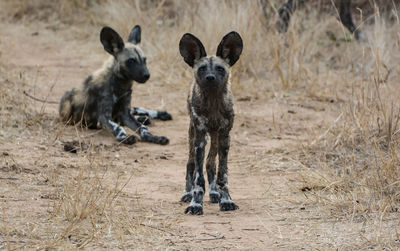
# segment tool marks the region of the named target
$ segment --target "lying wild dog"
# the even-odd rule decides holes
[[[236,63],[240,56],[243,48],[243,43],[239,34],[233,31],[224,36],[218,47],[216,56],[207,56],[204,47],[199,39],[188,33],[184,34],[179,43],[180,53],[187,64],[193,68],[194,78],[188,100],[188,106],[190,117],[189,140],[189,158],[187,163],[186,184],[185,192],[180,201],[191,203],[184,213],[197,214],[202,214],[203,197],[205,192],[205,182],[203,174],[203,166],[207,133],[211,138],[211,144],[207,159],[206,168],[210,190],[209,195],[212,203],[219,203],[221,211],[235,210],[239,208],[231,199],[228,188],[228,171],[227,162],[230,143],[230,131],[233,125],[234,115],[232,96],[230,85],[230,68]],[[215,159],[218,153],[219,159],[217,176]]]
[[[97,128],[98,124],[113,133],[117,140],[126,144],[132,144],[136,142],[135,135],[128,136],[122,126],[125,125],[138,133],[143,141],[161,144],[168,144],[169,140],[165,137],[155,136],[148,131],[147,127],[143,125],[136,119],[134,115],[147,115],[153,118],[157,118],[167,120],[172,118],[167,112],[154,111],[138,108],[130,107],[133,80],[139,83],[144,83],[149,79],[150,75],[146,65],[146,58],[138,45],[141,40],[141,28],[137,25],[131,31],[129,35],[128,42],[125,44],[119,34],[110,27],[103,27],[100,34],[100,40],[104,47],[105,51],[112,55],[104,64],[102,68],[96,71],[85,80],[81,88],[75,88],[65,93],[60,102],[59,109],[59,113],[62,121],[71,124],[81,123],[90,128]]]
[[[354,35],[357,40],[365,40],[364,36],[360,29],[356,28],[353,21],[350,8],[351,6],[351,0],[340,0],[339,13],[339,18],[343,25]],[[289,25],[291,16],[295,10],[298,5],[304,1],[296,0],[287,0],[278,10],[279,15],[279,19],[277,23],[277,27],[279,32],[287,32]]]

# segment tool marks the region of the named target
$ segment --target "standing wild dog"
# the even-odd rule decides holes
[[[166,120],[171,119],[171,116],[165,112],[146,110],[142,108],[130,107],[133,80],[139,83],[144,83],[149,79],[150,75],[146,65],[146,58],[138,45],[141,39],[141,28],[137,25],[131,31],[129,35],[128,42],[125,44],[119,34],[110,27],[103,27],[100,34],[100,40],[104,47],[105,51],[112,55],[104,64],[102,68],[96,71],[85,80],[81,88],[75,88],[65,93],[60,102],[59,111],[60,116],[63,121],[69,124],[81,123],[90,128],[97,128],[99,124],[113,133],[117,140],[126,144],[132,144],[136,142],[135,135],[127,136],[125,131],[121,125],[125,125],[138,133],[143,141],[161,144],[168,144],[169,140],[165,137],[155,136],[148,131],[147,127],[143,125],[136,119],[134,115],[145,115],[155,118]]]
[[[366,40],[361,30],[354,25],[351,13],[351,0],[340,0],[339,15],[339,19],[346,28],[354,35],[357,40]],[[277,23],[277,27],[279,32],[283,33],[287,32],[289,25],[291,16],[294,12],[297,6],[306,1],[292,0],[287,0],[278,10],[279,15],[279,19]]]
[[[188,107],[190,116],[189,139],[189,158],[187,164],[186,183],[185,192],[180,201],[191,203],[184,213],[197,214],[202,214],[203,197],[205,192],[205,182],[203,172],[203,166],[207,133],[211,138],[211,144],[207,159],[206,168],[209,185],[209,194],[211,203],[219,203],[221,211],[235,210],[239,208],[231,199],[228,188],[228,171],[227,162],[230,143],[230,131],[233,125],[234,115],[232,96],[230,88],[230,68],[236,63],[240,56],[243,48],[243,43],[240,35],[233,31],[224,36],[218,47],[216,56],[207,56],[204,47],[199,39],[188,33],[184,34],[179,43],[180,53],[187,64],[193,68],[194,78],[191,91],[188,98]],[[217,176],[216,174],[216,160],[217,153],[219,158]]]

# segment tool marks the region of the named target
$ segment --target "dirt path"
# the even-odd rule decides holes
[[[132,147],[118,146],[111,136],[102,131],[90,138],[96,145],[103,144],[109,147],[101,154],[114,160],[115,165],[122,165],[117,170],[135,170],[134,175],[123,191],[126,196],[127,203],[135,207],[136,203],[147,210],[143,215],[151,215],[148,222],[159,224],[152,231],[163,236],[160,240],[154,241],[153,248],[190,249],[234,248],[250,250],[308,248],[304,240],[321,243],[321,247],[330,248],[338,235],[350,239],[355,237],[346,232],[346,224],[335,224],[333,218],[323,220],[315,205],[308,204],[306,198],[300,190],[302,182],[297,172],[303,167],[294,165],[288,153],[308,137],[308,132],[317,131],[323,123],[335,118],[328,105],[315,103],[301,104],[281,100],[237,101],[235,126],[232,132],[232,143],[229,163],[231,196],[241,209],[234,212],[220,212],[217,205],[209,203],[208,195],[205,197],[204,216],[183,215],[185,204],[179,202],[184,187],[185,169],[187,154],[187,140],[188,118],[186,114],[186,90],[176,93],[168,92],[168,86],[163,85],[156,73],[146,85],[134,87],[134,104],[145,107],[166,109],[173,114],[175,120],[168,122],[155,122],[151,129],[156,134],[168,136],[171,143],[166,146],[138,143]],[[30,79],[29,90],[33,95],[57,101],[65,91],[80,84],[87,74],[99,67],[106,56],[98,42],[96,34],[82,38],[81,33],[69,36],[75,30],[67,29],[59,31],[37,27],[9,24],[0,28],[2,52],[1,64],[10,66],[14,70],[24,72]],[[49,163],[79,163],[78,158],[83,156],[61,152],[61,142],[43,141],[39,132],[22,141],[17,139],[6,142],[0,147],[0,152],[12,153],[22,166],[32,169],[33,173],[27,174],[30,178],[19,176],[12,187],[23,190],[25,186],[18,186],[18,182],[26,182],[41,174],[41,169],[36,164],[38,156],[45,156]],[[73,127],[67,127],[60,140],[76,139],[76,132]],[[52,120],[57,119],[57,105],[47,105],[45,111]],[[21,203],[8,204],[7,208],[24,204],[29,196],[25,190]],[[320,225],[327,225],[338,231],[327,233]],[[32,202],[32,207],[47,204],[43,202]],[[80,131],[80,135],[90,135],[93,131]],[[35,102],[36,108],[41,109],[42,103]],[[110,243],[108,248],[118,248]],[[33,149],[26,155],[26,148]],[[41,194],[46,189],[38,188]],[[5,194],[11,198],[18,196]],[[41,73],[35,78],[38,69]],[[138,213],[131,207],[132,213]]]

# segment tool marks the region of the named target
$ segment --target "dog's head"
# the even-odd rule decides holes
[[[212,89],[216,90],[225,87],[228,81],[230,74],[230,69],[238,60],[242,52],[243,44],[241,37],[237,32],[232,31],[223,37],[217,49],[216,56],[207,56],[206,52],[203,45],[199,39],[193,35],[188,33],[184,34],[180,41],[179,45],[180,53],[187,64],[193,68],[196,81],[200,88],[205,89]]]
[[[139,25],[136,25],[131,31],[127,43],[125,43],[118,33],[110,27],[103,27],[100,34],[100,40],[104,47],[105,51],[114,56],[115,59],[119,66],[119,73],[124,77],[128,79],[133,80],[140,83],[145,83],[149,79],[150,75],[146,63],[146,58],[138,45],[141,40],[141,29]]]

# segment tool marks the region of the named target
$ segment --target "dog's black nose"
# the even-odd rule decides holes
[[[206,76],[206,79],[209,81],[214,81],[215,80],[215,76],[211,74],[210,74]]]
[[[148,72],[144,74],[143,77],[144,79],[148,80],[150,77],[150,72],[149,74]]]

